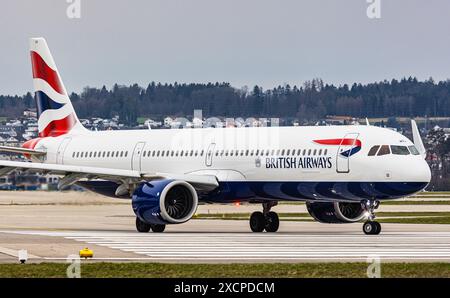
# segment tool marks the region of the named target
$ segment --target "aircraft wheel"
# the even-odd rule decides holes
[[[265,217],[262,212],[253,212],[250,218],[250,227],[253,232],[263,232],[266,226],[266,221]]]
[[[365,222],[363,226],[363,232],[367,235],[378,235],[381,231],[381,224],[375,221],[368,221],[370,222]]]
[[[151,225],[151,227],[152,231],[156,233],[160,233],[164,232],[164,231],[166,227],[166,225],[162,225],[154,224],[156,225]]]
[[[279,228],[279,218],[277,213],[272,211],[270,213],[269,211],[265,218],[266,220],[266,224],[265,228],[266,232],[277,232]]]
[[[136,218],[136,228],[138,232],[143,233],[148,233],[150,231],[151,227],[151,225],[146,223],[142,221],[137,217]]]

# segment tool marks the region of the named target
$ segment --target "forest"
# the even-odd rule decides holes
[[[138,117],[146,117],[161,119],[166,116],[192,116],[194,109],[202,109],[205,117],[277,117],[284,118],[289,117],[307,120],[321,119],[328,115],[341,115],[359,117],[383,117],[450,116],[450,80],[435,82],[432,78],[424,81],[411,77],[402,79],[365,84],[341,85],[326,84],[320,78],[305,82],[300,86],[285,85],[265,90],[261,86],[234,88],[228,83],[182,84],[178,83],[164,84],[152,82],[144,88],[136,84],[130,86],[114,85],[111,89],[86,87],[80,94],[72,93],[70,97],[80,118],[95,117],[109,118],[119,115],[122,122],[130,125],[135,123]],[[24,110],[35,106],[32,93],[21,96],[0,96],[1,117],[19,117]]]

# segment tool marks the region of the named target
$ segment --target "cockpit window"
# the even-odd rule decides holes
[[[409,151],[412,152],[410,153],[414,155],[418,155],[420,154],[416,147],[413,145],[409,146],[408,145]]]
[[[391,149],[393,154],[396,155],[409,155],[410,153],[407,147],[405,146],[401,146],[391,145]]]
[[[375,156],[380,146],[378,145],[374,146],[369,150],[368,156]]]
[[[390,149],[388,145],[383,145],[378,152],[377,156],[387,155],[390,154]]]

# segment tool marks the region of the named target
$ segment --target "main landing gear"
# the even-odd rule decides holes
[[[263,212],[253,212],[250,218],[250,227],[253,232],[263,232],[264,230],[267,232],[277,232],[279,228],[279,218],[277,213],[269,210],[278,204],[277,202],[268,202],[263,204]]]
[[[148,233],[151,229],[153,232],[160,233],[164,232],[166,225],[150,224],[148,224],[142,221],[137,217],[136,218],[136,228],[138,232],[143,233]]]
[[[363,232],[367,235],[376,235],[380,234],[381,230],[381,226],[379,222],[375,221],[374,222],[375,217],[374,210],[378,208],[379,206],[379,201],[370,200],[366,200],[361,202],[361,204],[363,208],[368,214],[368,221],[363,224]]]

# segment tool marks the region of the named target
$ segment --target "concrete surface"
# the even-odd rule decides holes
[[[337,225],[328,225],[312,222],[281,222],[280,231],[275,234],[264,233],[258,234],[251,233],[247,221],[213,220],[192,220],[185,224],[168,226],[164,234],[140,234],[135,232],[134,217],[129,201],[116,201],[88,193],[26,192],[0,192],[0,262],[17,262],[17,250],[27,249],[32,262],[56,261],[64,262],[69,254],[78,254],[78,250],[88,247],[94,250],[96,261],[200,262],[288,262],[321,261],[365,261],[368,255],[376,255],[381,257],[383,261],[437,261],[450,262],[450,225],[383,224],[383,233],[378,236],[366,236],[361,232],[362,224]],[[198,213],[250,212],[261,209],[260,206],[231,206],[210,205],[199,207]],[[445,211],[442,206],[382,206],[379,211]],[[279,212],[306,212],[304,205],[281,205],[273,209]]]

